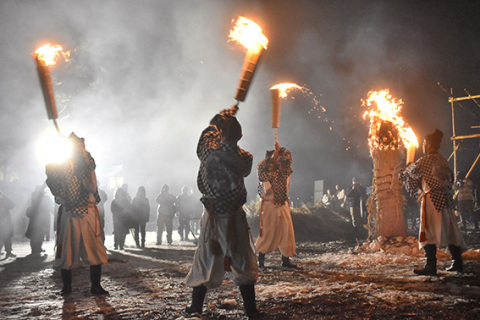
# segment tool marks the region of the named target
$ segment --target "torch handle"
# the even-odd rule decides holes
[[[274,134],[275,144],[278,144],[278,141],[277,128],[274,128]]]
[[[262,50],[257,53],[249,50],[245,57],[241,75],[235,96],[235,99],[239,102],[243,102],[245,99],[250,85],[252,80],[261,54],[263,50]]]

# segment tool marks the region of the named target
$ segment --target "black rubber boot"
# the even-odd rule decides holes
[[[185,309],[186,312],[190,314],[196,313],[198,314],[202,314],[203,305],[205,297],[207,291],[207,287],[205,286],[196,286],[198,287],[193,287],[192,300],[192,304]]]
[[[460,273],[463,273],[463,264],[461,248],[457,246],[453,245],[448,245],[449,252],[451,253],[452,261],[452,265],[445,270],[451,272],[452,272],[456,271]]]
[[[70,270],[65,269],[61,269],[61,276],[63,283],[63,287],[60,293],[62,294],[60,295],[67,295],[71,293],[72,291],[72,271]]]
[[[297,268],[297,266],[291,263],[289,257],[286,257],[282,255],[282,266],[284,267],[293,268]]]
[[[423,275],[436,276],[437,274],[437,268],[436,249],[437,251],[436,245],[430,244],[424,247],[425,254],[426,258],[426,264],[424,268],[422,269],[414,269],[414,273],[418,275]]]
[[[91,294],[100,295],[107,295],[110,293],[109,292],[103,289],[100,283],[101,277],[101,265],[92,265],[94,266],[90,266],[90,270],[91,290]]]
[[[263,253],[259,253],[258,256],[258,267],[259,267],[263,268],[264,266],[265,258],[265,254]]]
[[[255,290],[254,285],[241,285],[239,287],[244,303],[244,309],[247,316],[251,319],[257,319],[261,318],[261,314],[256,307]]]

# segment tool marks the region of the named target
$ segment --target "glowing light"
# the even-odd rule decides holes
[[[70,157],[72,150],[72,146],[70,142],[67,138],[60,136],[55,132],[50,132],[44,134],[40,139],[37,144],[37,151],[38,157],[42,164],[53,163],[60,163],[66,161]]]
[[[270,90],[273,90],[278,89],[279,91],[279,95],[282,99],[286,99],[288,95],[288,91],[289,92],[294,89],[298,89],[301,90],[305,88],[294,83],[279,83],[281,84],[277,84],[271,87]]]
[[[263,49],[267,49],[268,39],[263,35],[261,27],[257,25],[254,21],[244,17],[239,17],[235,24],[234,28],[230,31],[229,36],[229,41],[235,41],[241,44],[250,51],[257,53]]]
[[[45,66],[55,65],[56,61],[59,57],[63,57],[65,61],[69,61],[70,53],[70,51],[62,52],[63,48],[59,45],[55,45],[47,44],[38,48],[33,54],[34,57],[44,62]]]
[[[370,120],[369,144],[371,148],[386,149],[396,149],[396,138],[391,130],[388,130],[390,135],[387,140],[384,136],[383,140],[381,137],[385,135],[385,124],[391,123],[392,128],[398,131],[398,135],[407,149],[418,148],[418,140],[412,129],[408,126],[400,115],[399,115],[404,101],[393,98],[390,94],[388,88],[380,91],[369,91],[367,100],[363,100],[363,105],[369,109],[364,113],[363,117],[365,120],[368,116]]]

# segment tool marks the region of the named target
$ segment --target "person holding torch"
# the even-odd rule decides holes
[[[255,246],[258,254],[259,267],[264,267],[265,254],[272,252],[278,248],[282,255],[282,266],[292,268],[297,268],[291,263],[289,257],[295,256],[296,248],[294,230],[291,215],[288,195],[290,178],[293,171],[291,168],[292,162],[291,151],[281,147],[277,141],[275,145],[275,150],[267,151],[266,158],[258,164],[258,177],[260,182],[259,193],[262,199],[260,222],[260,233]]]
[[[243,179],[250,174],[253,156],[248,152],[238,147],[237,143],[242,138],[242,128],[235,116],[238,110],[236,105],[214,116],[209,125],[202,133],[197,148],[197,154],[200,160],[200,167],[197,179],[198,187],[202,194],[201,200],[205,209],[201,219],[201,229],[198,246],[193,259],[193,265],[186,279],[186,285],[193,288],[192,304],[186,308],[186,312],[201,314],[207,289],[219,287],[223,281],[225,271],[231,271],[234,278],[234,283],[238,285],[243,298],[245,312],[248,317],[255,317],[260,314],[256,307],[254,286],[258,277],[257,261],[247,220],[243,205],[246,201],[246,191]]]
[[[437,272],[437,261],[436,256],[437,246],[447,246],[452,256],[452,264],[446,271],[463,272],[462,252],[465,248],[453,211],[454,204],[451,193],[453,181],[453,174],[446,159],[438,152],[443,136],[442,132],[437,129],[433,133],[426,136],[423,143],[424,156],[409,165],[399,173],[399,178],[404,184],[411,196],[415,197],[419,189],[420,215],[419,246],[425,250],[426,264],[423,268],[413,270],[415,274],[435,276]]]
[[[61,163],[50,163],[46,165],[47,184],[55,198],[55,200],[60,206],[57,221],[57,247],[54,267],[61,270],[61,275],[63,283],[62,295],[69,295],[72,290],[72,270],[79,265],[80,259],[90,264],[91,294],[104,295],[109,293],[100,285],[101,273],[101,265],[107,263],[108,257],[102,242],[99,214],[96,204],[100,202],[95,171],[95,161],[85,148],[84,139],[79,137],[72,132],[68,138],[72,145],[72,153],[69,159]]]

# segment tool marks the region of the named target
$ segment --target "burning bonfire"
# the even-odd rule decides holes
[[[418,141],[412,129],[406,125],[400,114],[403,101],[395,99],[390,95],[389,89],[379,91],[370,91],[367,99],[363,101],[363,106],[369,109],[364,113],[364,119],[370,118],[369,142],[370,152],[374,166],[373,173],[372,190],[368,202],[369,218],[367,227],[371,235],[388,237],[395,236],[406,236],[407,233],[403,215],[404,200],[402,194],[402,187],[398,179],[398,174],[401,166],[400,153],[402,146],[407,150],[407,163],[413,162],[415,150],[418,146]],[[372,218],[375,222],[375,228],[370,225]]]

